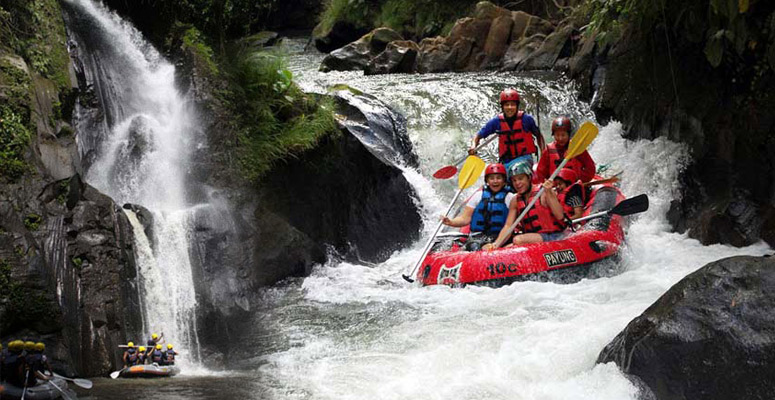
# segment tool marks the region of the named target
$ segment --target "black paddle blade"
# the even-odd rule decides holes
[[[649,202],[647,194],[642,194],[622,201],[609,211],[609,214],[614,214],[622,216],[630,215],[646,211],[649,206]]]
[[[413,283],[414,281],[415,280],[411,278],[407,275],[406,274],[402,274],[403,279],[410,283]]]

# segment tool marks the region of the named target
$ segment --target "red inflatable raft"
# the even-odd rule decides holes
[[[589,221],[562,240],[532,244],[518,247],[507,247],[490,251],[465,251],[458,243],[449,241],[437,243],[418,269],[416,279],[424,285],[449,285],[456,286],[468,284],[491,286],[502,286],[516,281],[527,280],[571,279],[577,280],[584,276],[589,266],[600,261],[617,255],[624,238],[623,217],[616,215],[607,215]],[[584,215],[609,210],[625,198],[619,190],[610,184],[594,188],[586,207]]]

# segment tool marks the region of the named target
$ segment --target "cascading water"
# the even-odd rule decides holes
[[[188,184],[186,175],[192,148],[195,117],[186,99],[175,87],[175,68],[161,57],[155,49],[145,41],[137,30],[101,5],[89,0],[67,0],[65,4],[71,32],[84,60],[84,74],[97,93],[105,118],[99,119],[86,112],[77,113],[76,122],[81,153],[91,164],[86,173],[86,180],[120,204],[131,203],[146,207],[153,215],[153,238],[146,238],[142,227],[134,216],[130,215],[137,238],[135,245],[139,274],[139,293],[143,308],[144,335],[163,331],[166,341],[187,352],[180,362],[198,361],[199,346],[196,330],[196,299],[189,255],[189,236],[191,228],[192,206],[187,200]],[[144,338],[137,338],[135,342],[144,342]]]

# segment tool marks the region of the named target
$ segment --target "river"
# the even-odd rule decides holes
[[[608,168],[604,175],[623,170],[621,187],[626,196],[647,193],[652,203],[648,212],[631,218],[626,245],[618,262],[608,264],[603,277],[570,284],[523,282],[496,289],[477,287],[458,288],[438,287],[423,288],[405,283],[400,274],[415,262],[440,213],[456,189],[456,180],[434,181],[429,177],[435,169],[463,154],[472,134],[497,111],[496,96],[503,87],[515,86],[523,96],[522,108],[533,114],[540,108],[540,126],[547,133],[552,116],[565,112],[577,121],[594,118],[587,104],[576,100],[576,90],[564,79],[551,74],[479,73],[367,76],[359,72],[316,72],[322,55],[303,49],[304,40],[287,40],[287,61],[297,83],[306,91],[323,93],[330,85],[344,83],[375,96],[399,110],[408,119],[408,133],[421,162],[418,170],[402,167],[425,217],[424,237],[378,265],[359,265],[335,260],[315,267],[310,277],[290,279],[260,292],[261,304],[248,323],[254,328],[235,340],[243,351],[232,361],[233,371],[213,371],[200,367],[171,379],[152,381],[96,380],[94,389],[82,397],[94,399],[125,399],[143,397],[162,399],[218,398],[291,399],[575,399],[614,400],[637,399],[640,391],[613,364],[595,365],[598,352],[622,329],[680,279],[709,262],[733,255],[771,253],[771,249],[762,243],[741,249],[722,245],[704,246],[683,234],[673,233],[665,217],[671,201],[678,196],[678,176],[689,159],[686,147],[662,138],[651,141],[627,141],[621,138],[622,126],[615,122],[605,125],[589,150],[598,165]]]

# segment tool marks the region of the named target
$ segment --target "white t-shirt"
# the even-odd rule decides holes
[[[466,205],[468,207],[474,208],[475,209],[478,204],[482,199],[482,191],[480,190],[475,193],[469,200]],[[506,195],[505,202],[505,203],[507,207],[509,206],[512,199],[515,195],[515,194],[510,192]]]

